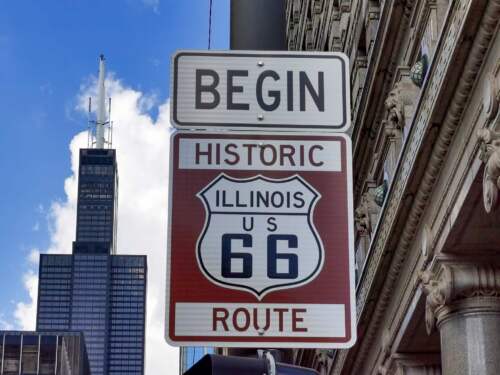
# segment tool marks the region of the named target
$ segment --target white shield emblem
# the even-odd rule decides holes
[[[297,287],[309,283],[320,273],[324,259],[324,249],[313,223],[313,211],[320,194],[298,175],[283,179],[271,179],[260,175],[246,179],[237,179],[221,174],[196,195],[202,200],[206,210],[205,225],[197,243],[197,258],[200,269],[211,282],[223,287],[248,291],[260,299],[266,294],[274,290]]]

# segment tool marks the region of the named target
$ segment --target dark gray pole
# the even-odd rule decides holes
[[[230,50],[287,50],[286,35],[286,0],[231,0],[230,23]]]
[[[286,31],[286,0],[231,0],[230,19],[230,50],[273,50],[278,51],[287,50]],[[229,349],[235,351],[232,355],[246,356],[251,355],[243,349]],[[280,358],[279,351],[286,359],[286,354],[281,350],[277,349],[275,352],[275,358]],[[255,351],[250,350],[250,353],[254,355]]]

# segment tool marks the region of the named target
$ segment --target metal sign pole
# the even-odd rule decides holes
[[[287,50],[286,37],[286,0],[231,0],[230,27],[230,50],[271,50],[278,51]]]
[[[286,35],[285,30],[286,24],[285,10],[286,4],[285,0],[231,0],[230,19],[230,50],[287,50]],[[273,375],[276,371],[272,354],[266,351],[266,356],[268,367],[272,363],[275,367],[267,370]]]

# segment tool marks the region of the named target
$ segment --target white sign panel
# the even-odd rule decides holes
[[[202,139],[192,138],[180,139],[182,150],[187,157],[180,160],[179,165],[180,169],[213,169],[218,170],[222,169],[237,170],[274,170],[278,167],[281,171],[329,171],[333,172],[341,170],[340,159],[341,146],[340,142],[296,141],[286,141],[274,140],[270,143],[259,140],[222,139],[215,143],[208,142]]]
[[[222,128],[245,129],[280,129],[287,130],[308,129],[345,132],[350,126],[350,96],[348,80],[348,58],[342,53],[324,53],[231,51],[223,52],[197,51],[179,51],[173,57],[171,79],[171,120],[175,127],[185,129],[211,129]]]
[[[296,338],[312,337],[324,338],[345,336],[345,306],[332,304],[266,304],[206,303],[177,303],[176,308],[176,315],[180,318],[176,319],[175,334],[179,336],[197,336],[201,335],[210,337],[225,335],[232,337],[261,337],[264,329],[269,336],[284,336]],[[207,320],[206,317],[214,317]]]
[[[323,246],[312,221],[313,211],[316,201],[320,198],[320,194],[299,176],[295,175],[284,179],[272,179],[259,175],[244,179],[236,179],[220,173],[198,196],[205,204],[206,218],[205,226],[198,243],[199,261],[204,274],[214,282],[228,288],[248,290],[260,300],[270,291],[299,286],[314,279],[320,271],[324,258]],[[253,267],[243,259],[226,261],[225,257],[231,257],[231,252],[242,252],[251,247],[270,249],[266,252],[252,254]],[[294,248],[293,256],[279,260],[279,255],[286,248]],[[214,245],[218,246],[221,241],[222,252],[213,252]],[[269,265],[269,258],[274,256],[278,259]],[[244,232],[240,233],[243,225]],[[300,232],[295,228],[302,228]],[[279,227],[281,232],[276,232]]]

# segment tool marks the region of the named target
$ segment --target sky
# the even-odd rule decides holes
[[[170,57],[176,49],[208,49],[208,0],[115,0],[109,1],[85,0],[18,0],[14,1],[0,0],[0,210],[0,329],[35,329],[38,259],[40,253],[70,253],[75,231],[78,149],[87,146],[87,97],[95,95],[99,54],[104,54],[107,62],[107,90],[113,101],[112,116],[115,127],[113,139],[117,154],[120,181],[118,217],[118,254],[147,254],[149,267],[147,316],[146,375],[156,374],[155,369],[169,367],[174,374],[178,364],[178,352],[163,341],[163,327],[167,213],[168,155],[169,150],[168,139],[171,129],[169,118],[169,77]],[[212,49],[228,49],[229,31],[229,0],[213,0]]]

